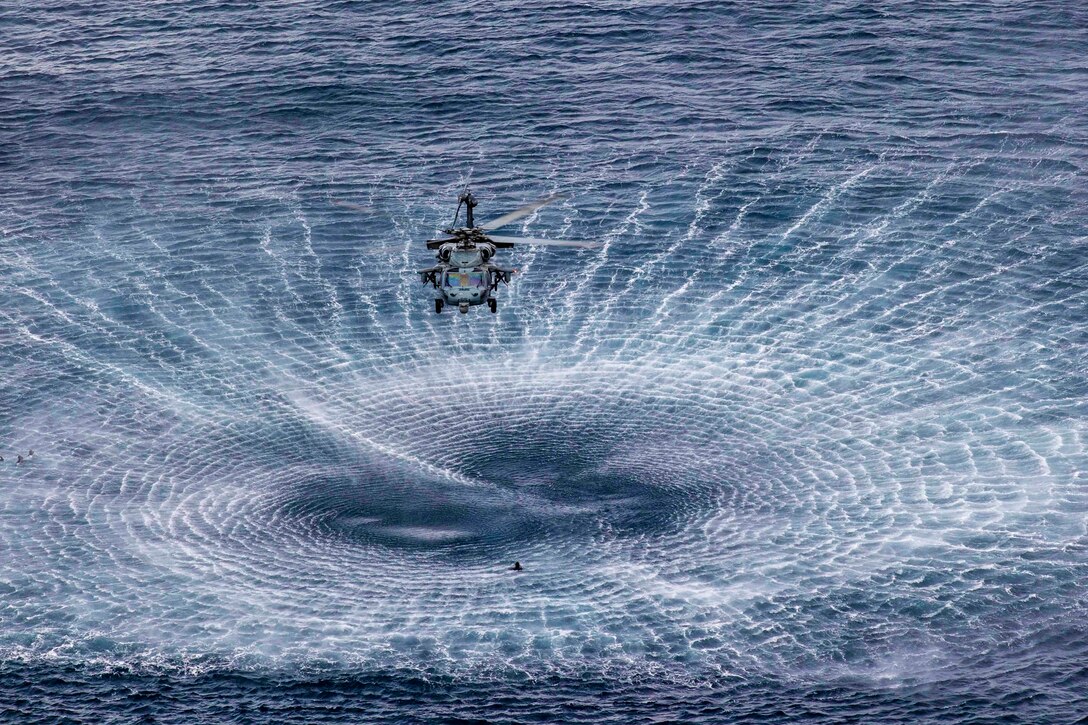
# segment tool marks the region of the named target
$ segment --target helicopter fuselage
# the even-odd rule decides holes
[[[440,314],[446,304],[456,305],[461,313],[467,313],[470,307],[487,303],[492,313],[497,312],[497,302],[494,296],[500,282],[509,284],[511,276],[518,270],[501,268],[491,262],[497,249],[510,248],[520,244],[588,248],[602,246],[594,242],[559,240],[530,237],[515,237],[492,234],[491,230],[505,226],[556,200],[568,198],[558,193],[532,203],[478,226],[473,223],[473,209],[478,203],[467,190],[459,196],[458,210],[453,220],[456,226],[462,204],[466,209],[467,225],[463,227],[443,229],[446,238],[427,240],[427,249],[436,250],[437,265],[418,272],[424,285],[430,282],[440,295],[435,298],[435,312]]]
[[[437,313],[447,304],[455,306],[463,313],[473,306],[488,304],[492,312],[497,311],[497,305],[492,295],[497,289],[499,282],[509,283],[512,271],[500,268],[489,262],[495,253],[495,245],[485,242],[474,242],[467,238],[460,241],[445,243],[438,247],[436,257],[438,264],[431,268],[419,272],[424,283],[430,282],[440,295],[435,301]]]

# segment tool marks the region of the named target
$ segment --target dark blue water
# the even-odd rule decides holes
[[[812,722],[1073,723],[1088,713],[1088,14],[1075,3],[507,3],[13,3],[0,8],[0,477],[0,719],[15,722]],[[571,195],[503,230],[510,234],[600,240],[600,249],[517,248],[500,259],[522,271],[499,295],[499,313],[439,314],[413,272],[433,263],[422,242],[452,221],[456,196],[470,182],[483,220],[555,191]]]

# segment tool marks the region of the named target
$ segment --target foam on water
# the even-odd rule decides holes
[[[318,3],[304,19],[282,9],[149,7],[145,27],[108,10],[103,25],[74,8],[17,8],[6,22],[2,136],[8,141],[0,188],[0,673],[6,693],[34,682],[39,703],[102,684],[109,673],[160,694],[175,687],[266,707],[268,698],[377,697],[374,720],[481,713],[511,722],[607,688],[617,722],[638,719],[645,699],[661,715],[692,721],[771,716],[917,721],[956,701],[962,721],[1008,711],[1056,722],[1083,710],[1088,522],[1088,454],[1084,88],[1077,22],[1045,21],[1031,9],[964,7],[915,19],[897,11],[592,6],[581,14],[555,7],[436,10],[433,18],[397,8]],[[519,233],[601,239],[596,250],[517,249],[503,254],[522,274],[500,294],[499,314],[437,315],[411,273],[429,262],[421,242],[445,223],[470,168],[484,218],[559,189],[574,195],[521,221]],[[357,717],[351,705],[319,711],[304,705],[279,720]],[[503,694],[532,681],[555,686],[516,703]],[[453,64],[487,56],[489,72],[465,77]],[[466,87],[502,111],[491,116],[469,106]],[[74,720],[133,705],[66,711]],[[991,37],[1027,49],[1003,56]]]

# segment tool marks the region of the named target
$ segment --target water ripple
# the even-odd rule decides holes
[[[175,722],[228,719],[291,722],[426,719],[633,721],[1069,721],[1083,713],[1088,519],[1086,241],[1083,17],[1059,6],[780,7],[598,2],[579,5],[476,3],[420,11],[386,3],[151,4],[134,17],[126,6],[17,5],[0,23],[0,500],[0,687],[15,719],[100,720],[103,712]],[[516,249],[505,256],[522,273],[500,293],[499,314],[437,315],[411,273],[429,260],[421,242],[449,222],[456,193],[470,180],[487,217],[549,192],[573,195],[519,222],[518,233],[600,239],[599,250]]]

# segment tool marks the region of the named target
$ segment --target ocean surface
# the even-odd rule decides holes
[[[0,721],[18,723],[728,723],[1077,723],[1088,714],[1088,8],[1069,2],[459,2],[12,2],[0,6],[0,622]],[[521,272],[499,294],[498,313],[440,314],[414,272],[434,263],[422,242],[450,223],[465,185],[478,197],[481,222],[550,193],[570,195],[502,230],[513,235],[599,240],[600,249],[518,248],[498,257]]]

